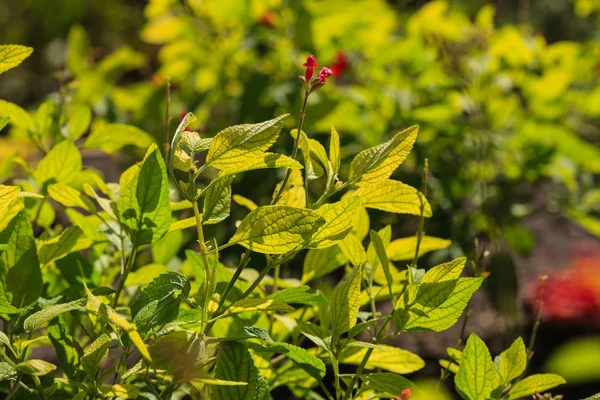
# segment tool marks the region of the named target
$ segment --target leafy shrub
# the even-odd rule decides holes
[[[282,386],[295,397],[336,399],[429,396],[402,375],[420,370],[426,364],[417,354],[385,344],[392,338],[411,331],[443,331],[455,324],[487,274],[476,262],[473,277],[461,277],[467,260],[459,258],[424,271],[416,266],[421,254],[448,246],[448,241],[423,235],[423,220],[433,214],[426,197],[428,170],[424,171],[423,192],[390,177],[412,150],[419,127],[409,127],[381,144],[360,151],[347,167],[342,164],[339,133],[332,127],[327,148],[302,131],[308,97],[325,85],[332,71],[325,67],[317,75],[314,57],[305,62],[304,98],[291,157],[270,151],[290,117],[288,113],[261,123],[229,126],[210,138],[188,129],[195,115],[184,115],[164,155],[151,137],[136,127],[114,123],[97,127],[83,140],[92,116],[86,105],[46,101],[33,116],[14,104],[4,102],[2,126],[9,123],[35,143],[45,155],[34,169],[18,156],[9,161],[22,168],[28,176],[0,189],[0,314],[2,318],[0,377],[8,398],[169,398],[187,393],[196,398],[263,399]],[[493,362],[485,344],[473,333],[462,350],[449,349],[450,361],[442,361],[444,379],[454,372],[457,390],[464,399],[515,399],[551,389],[565,380],[551,374],[522,378],[531,355],[520,338]],[[147,149],[144,158],[121,173],[119,183],[105,182],[97,171],[82,166],[81,149],[98,149],[110,154],[129,144]],[[233,178],[251,170],[282,168],[286,172],[267,206],[232,193]],[[368,209],[418,216],[421,224],[416,236],[392,240],[391,226],[371,231]],[[209,225],[224,225],[230,214],[232,200],[249,210],[230,238],[222,244],[204,234]],[[0,72],[18,65],[32,50],[21,46],[1,46]],[[278,278],[287,261],[306,253],[301,281]],[[199,251],[186,250],[184,261],[174,257],[184,242],[183,234],[195,227]],[[245,249],[234,269],[227,267],[221,251],[235,245]],[[334,286],[308,284],[337,269],[343,269],[343,278]],[[50,344],[57,358],[52,363],[35,355]],[[265,260],[260,272],[248,267],[252,258]],[[65,214],[70,226],[57,223],[57,213]],[[341,365],[357,366],[352,373],[342,373]],[[380,302],[391,301],[393,308],[385,312]]]

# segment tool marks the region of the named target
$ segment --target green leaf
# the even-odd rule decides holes
[[[33,48],[25,46],[19,45],[0,45],[0,74],[21,64],[26,58],[30,56],[33,51]]]
[[[309,286],[302,285],[295,287],[289,288],[277,291],[266,298],[280,301],[287,303],[310,305],[319,305],[326,301],[324,297],[310,288]]]
[[[343,254],[350,263],[356,267],[361,264],[367,261],[367,255],[361,242],[354,234],[350,234],[338,243],[338,245]]]
[[[243,167],[243,164],[253,162],[253,158],[258,158],[275,143],[284,124],[289,115],[288,113],[274,119],[257,124],[246,124],[229,127],[223,130],[214,136],[206,160],[207,164],[224,171],[232,173],[247,169]]]
[[[188,297],[191,287],[187,278],[179,272],[170,271],[155,278],[147,287],[143,289],[139,297],[135,300],[131,306],[131,314],[134,322],[140,331],[144,332],[156,326],[163,325],[176,319],[179,313],[179,308],[182,300]]]
[[[230,242],[239,244],[253,251],[269,254],[283,254],[289,251],[305,247],[312,237],[325,222],[321,216],[312,210],[285,206],[261,206],[254,210],[244,218]]]
[[[78,342],[73,337],[70,333],[68,327],[59,319],[55,319],[50,325],[47,330],[48,336],[54,348],[60,367],[69,378],[76,379],[80,368],[80,359],[82,352]]]
[[[399,261],[412,260],[414,256],[416,247],[417,239],[416,235],[409,237],[393,240],[387,248],[387,253],[390,260],[395,261]],[[422,236],[419,248],[419,257],[429,252],[446,248],[452,243],[451,241],[435,237],[427,236]]]
[[[498,387],[501,382],[501,378],[497,372],[488,349],[484,342],[475,334],[471,334],[462,353],[459,370],[454,379],[456,387],[463,398],[471,400],[487,400],[493,391]]]
[[[132,399],[137,399],[140,393],[140,389],[138,386],[130,384],[114,384],[112,385],[102,385],[100,389],[103,395],[107,398]]]
[[[298,162],[287,156],[286,155],[267,152],[265,153],[250,154],[245,158],[236,159],[237,162],[229,164],[226,169],[222,169],[220,176],[224,177],[225,176],[252,170],[277,168],[298,169],[302,169],[302,165]]]
[[[312,249],[308,251],[303,264],[303,269],[301,281],[304,284],[321,277],[331,272],[345,264],[348,261],[346,257],[342,252],[339,246],[333,246],[323,249]]]
[[[223,178],[215,178],[216,182],[210,186],[206,191],[204,202],[202,217],[204,224],[214,224],[219,222],[228,217],[230,213],[231,197],[232,190],[231,184],[235,175],[230,175]]]
[[[392,284],[393,286],[393,278],[390,271],[389,260],[388,260],[385,248],[383,241],[377,232],[371,229],[370,233],[371,241],[383,270],[390,295],[390,298],[394,298]]]
[[[120,185],[121,191],[117,204],[121,223],[124,224],[136,246],[153,243],[165,234],[169,229],[171,221],[171,213],[169,205],[169,189],[166,168],[157,146],[153,144],[148,150],[145,157],[140,165],[136,165],[127,170],[121,177]]]
[[[293,169],[290,173],[285,189],[281,191],[281,195],[279,199],[275,204],[280,205],[286,205],[299,208],[306,208],[306,194],[302,172],[299,170]],[[273,200],[278,193],[280,192],[283,182],[279,182],[276,187],[273,194]]]
[[[91,109],[86,105],[83,104],[75,106],[71,113],[68,124],[68,136],[71,141],[74,141],[80,138],[87,130],[90,124],[92,116]]]
[[[273,348],[277,349],[276,352],[280,352],[281,348],[287,350],[282,353],[305,371],[311,376],[319,381],[326,375],[326,367],[322,360],[310,353],[304,348],[283,342],[271,342],[267,344],[267,348]]]
[[[249,352],[243,344],[236,342],[226,342],[221,345],[216,363],[216,369],[215,378],[221,380],[248,383],[244,386],[217,386],[216,391],[221,399],[234,400],[265,400],[270,398],[269,391],[269,387],[265,379],[254,365],[254,362]]]
[[[125,282],[125,287],[147,285],[155,279],[160,275],[165,273],[168,271],[166,266],[161,264],[149,264],[139,268],[135,271],[129,273]]]
[[[42,137],[47,137],[51,136],[54,132],[55,128],[55,120],[57,113],[57,108],[55,104],[52,100],[47,100],[40,105],[35,113],[34,118],[37,130],[38,135]]]
[[[374,369],[379,368],[400,374],[408,374],[420,370],[425,366],[425,362],[417,355],[406,350],[391,346],[384,345],[380,345],[381,349],[353,348],[347,348],[343,350],[338,361],[344,364],[359,365],[362,363],[368,351],[373,351],[366,364],[366,369]]]
[[[97,210],[91,201],[79,191],[63,183],[56,183],[48,186],[48,193],[50,197],[61,204],[66,207],[77,207],[93,213]]]
[[[139,334],[134,324],[131,323],[117,313],[110,307],[102,302],[86,287],[85,288],[88,299],[88,304],[91,310],[107,318],[110,323],[119,327],[127,333],[131,341],[135,346],[143,357],[148,361],[152,361],[150,354],[145,344]]]
[[[570,339],[551,352],[545,364],[544,369],[546,371],[555,373],[565,378],[571,384],[587,383],[600,381],[600,370],[598,366],[597,360],[600,360],[600,336],[586,336]]]
[[[235,194],[237,195],[233,195],[233,201],[234,201],[241,206],[245,207],[246,208],[251,211],[255,210],[258,206],[251,200],[245,197]]]
[[[19,373],[35,376],[42,376],[52,372],[56,369],[56,366],[43,360],[35,359],[27,360],[19,363],[13,368]]]
[[[110,154],[115,152],[128,145],[132,145],[144,149],[149,147],[154,143],[154,139],[147,133],[135,126],[117,123],[107,124],[93,130],[84,143],[84,148],[91,149],[99,149]]]
[[[381,372],[379,373],[375,373],[363,375],[360,375],[360,378],[363,382],[366,388],[374,391],[378,393],[386,393],[392,396],[400,396],[403,390],[409,388],[414,390],[415,386],[412,382],[398,374],[392,373]]]
[[[525,370],[527,362],[527,356],[524,341],[519,337],[513,342],[511,346],[500,354],[495,361],[496,367],[501,377],[504,384],[506,384],[519,377]]]
[[[331,129],[331,133],[329,145],[329,161],[333,169],[332,174],[334,180],[339,173],[341,160],[340,151],[340,140],[339,135],[335,128],[332,125]]]
[[[47,241],[40,241],[38,253],[40,263],[44,265],[61,258],[70,253],[80,251],[90,247],[93,243],[91,239],[83,238],[83,230],[77,226],[72,226],[67,228],[59,235]]]
[[[111,341],[110,336],[103,334],[85,348],[83,356],[81,358],[81,365],[91,379],[95,379],[95,376],[101,364],[108,355],[108,348]]]
[[[181,382],[185,382],[197,377],[202,363],[206,361],[207,356],[203,339],[199,333],[187,330],[178,330],[160,336],[151,344],[149,348],[154,364],[158,368],[163,369],[173,376],[176,381]]]
[[[383,181],[390,177],[391,175],[407,157],[413,146],[417,136],[418,130],[418,126],[412,126],[397,134],[387,142],[362,151],[353,159],[350,169],[349,180],[358,180],[358,184],[375,184]]]
[[[0,117],[10,117],[10,123],[14,126],[29,132],[33,132],[35,129],[35,124],[33,119],[27,111],[15,104],[4,100],[0,99]]]
[[[356,220],[357,211],[360,204],[360,199],[356,196],[343,198],[341,201],[324,205],[313,211],[325,220],[325,223],[319,227],[317,231],[313,234],[307,247],[312,248],[323,248],[330,247],[346,237],[352,229]]]
[[[183,130],[179,144],[179,145],[185,149],[190,152],[199,153],[205,151],[209,149],[213,139],[211,138],[201,138],[198,132],[188,131]]]
[[[582,400],[600,400],[600,393],[598,393],[594,395],[585,399]],[[1,377],[0,375],[0,379],[1,381]]]
[[[11,202],[18,197],[21,191],[20,187],[16,186],[10,186],[0,185],[0,214],[4,214],[8,209]]]
[[[322,145],[316,141],[308,138],[305,132],[301,130],[299,142],[299,148],[303,155],[304,165],[306,169],[306,178],[308,182],[316,179],[320,177],[324,174],[324,170],[322,166],[322,159],[320,163],[317,159],[317,152],[319,152],[322,156],[324,152],[325,167],[329,168],[329,163],[327,160],[327,156]],[[296,139],[297,129],[295,129],[290,132],[293,138]]]
[[[86,304],[86,299],[84,298],[67,303],[52,305],[37,312],[25,319],[23,326],[26,331],[33,332],[57,316],[63,313],[83,308]]]
[[[438,265],[428,270],[420,283],[433,283],[453,280],[459,278],[465,266],[466,262],[466,257],[460,257],[456,259],[449,262]]]
[[[0,331],[0,346],[4,345],[10,347],[11,345],[10,340],[6,334],[4,332]]]
[[[567,382],[560,376],[555,374],[534,374],[536,375],[531,375],[515,384],[510,391],[509,396],[509,400],[518,399],[531,396],[537,393],[541,393]]]
[[[354,193],[360,197],[364,207],[378,209],[384,211],[395,213],[417,215],[421,215],[421,207],[423,204],[423,215],[426,217],[431,217],[432,213],[430,205],[422,194],[417,190],[410,186],[394,180],[383,180],[373,185],[362,186]]]
[[[65,140],[52,148],[38,164],[35,173],[35,180],[42,185],[48,182],[53,183],[69,183],[77,173],[81,171],[82,167],[82,160],[78,149],[72,142]]]
[[[0,382],[11,379],[16,378],[17,373],[12,365],[6,362],[0,362]]]
[[[172,232],[190,228],[195,227],[196,227],[196,222],[195,215],[191,217],[179,220],[175,220],[174,222],[170,224],[168,232]]]
[[[357,314],[360,307],[360,296],[362,273],[362,267],[356,267],[340,281],[333,291],[330,299],[329,308],[329,316],[332,328],[333,334],[340,334],[346,332],[356,324]]]
[[[4,276],[4,281],[6,293],[9,297],[13,307],[20,308],[37,301],[41,294],[43,285],[42,280],[41,271],[38,259],[36,246],[31,225],[25,211],[20,211],[0,234],[0,243],[8,244],[5,253],[6,261],[10,267]]]
[[[275,311],[290,312],[294,311],[294,308],[281,301],[272,299],[248,298],[237,301],[228,307],[226,312],[216,318],[223,318],[240,313],[254,311]]]
[[[7,126],[10,121],[10,117],[0,117],[0,130]]]

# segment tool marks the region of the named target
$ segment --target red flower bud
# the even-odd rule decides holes
[[[306,81],[310,81],[312,77],[314,70],[318,65],[316,58],[312,54],[307,57],[306,63],[301,64],[306,67],[306,70],[305,75]]]
[[[320,72],[319,71],[318,77],[323,84],[326,83],[326,78],[332,75],[334,75],[333,74],[332,70],[327,67],[323,67]]]
[[[275,22],[276,18],[275,13],[271,10],[266,10],[261,16],[258,21],[258,25],[272,28],[273,27],[275,26]]]
[[[336,56],[336,60],[332,65],[332,72],[334,77],[337,77],[341,75],[349,66],[348,60],[344,52],[340,51],[338,51]]]
[[[410,397],[412,393],[410,389],[404,389],[401,393],[400,400],[410,400]]]
[[[185,111],[182,111],[180,114],[180,123],[181,123],[187,114],[189,112]],[[187,127],[183,130],[186,131],[191,132],[191,128],[190,130],[189,126],[185,126]]]

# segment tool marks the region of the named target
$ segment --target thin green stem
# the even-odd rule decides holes
[[[306,114],[306,110],[307,100],[311,91],[305,89],[303,103],[298,124],[296,137],[294,143],[293,150],[291,158],[295,160],[298,152],[301,135],[304,119]],[[286,174],[282,183],[277,193],[273,198],[271,204],[276,204],[280,199],[286,186],[291,174],[291,169],[286,169]],[[305,166],[305,177],[304,181],[306,182],[306,172],[307,168]],[[308,196],[308,193],[305,194]],[[307,203],[308,206],[308,200]]]
[[[411,266],[411,270],[408,271],[408,280],[411,285],[413,282],[412,269],[416,268],[417,262],[419,255],[420,246],[422,239],[423,235],[424,223],[424,212],[427,193],[428,167],[428,159],[425,159],[425,163],[422,180],[422,194],[420,198],[421,205],[420,212],[419,224],[417,234],[417,239],[414,257]]]
[[[280,271],[280,265],[282,264],[277,264],[275,267],[274,274],[273,278],[272,293],[275,293],[277,290],[278,283]],[[269,335],[272,335],[273,325],[274,324],[275,312],[271,312],[269,316],[270,321],[269,326],[269,330],[268,328]]]
[[[166,93],[165,115],[165,119],[164,123],[165,125],[164,140],[164,155],[165,159],[167,158],[170,150],[170,136],[169,132],[170,118],[171,92],[171,82],[169,76],[167,79],[166,89],[165,87]]]
[[[16,394],[21,383],[22,376],[23,375],[19,374],[16,380],[13,384],[5,400],[9,400]]]
[[[196,221],[196,225],[199,245],[202,258],[204,266],[205,282],[204,287],[205,287],[204,298],[202,308],[203,320],[203,324],[207,324],[207,310],[208,304],[212,295],[209,291],[210,289],[211,273],[209,267],[207,252],[203,230],[202,223],[202,215],[199,210],[197,202],[195,199],[192,203],[194,214]]]
[[[120,277],[113,302],[113,308],[117,307],[119,299],[125,284],[126,279],[129,273],[133,267],[135,259],[137,255],[137,248],[134,248],[130,256],[127,260],[124,270]],[[123,247],[120,251],[124,251]]]
[[[541,313],[544,302],[544,298],[543,298],[545,287],[545,283],[547,279],[547,275],[543,275],[539,277],[540,283],[540,289],[536,307],[536,311],[534,323],[530,339],[527,350],[526,368],[521,376],[518,380],[525,374],[528,367],[529,367],[530,361],[533,356],[533,350],[535,343],[539,326],[541,319]]]

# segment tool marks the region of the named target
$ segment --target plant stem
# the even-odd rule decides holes
[[[137,250],[138,249],[134,248],[130,256],[127,260],[123,273],[121,275],[117,288],[115,292],[115,296],[113,302],[113,308],[117,308],[119,298],[124,287],[125,282],[128,274],[131,270],[133,266],[137,254]],[[124,248],[120,249],[123,253]]]
[[[10,400],[16,393],[17,392],[21,382],[22,376],[23,375],[19,375],[16,380],[12,386],[11,390],[10,390],[5,399],[6,400]]]
[[[340,400],[339,399],[342,394],[342,392],[340,382],[339,369],[338,352],[336,352],[332,364],[334,372],[334,381],[336,392],[336,400]],[[335,340],[336,336],[334,336]]]
[[[413,282],[412,269],[416,267],[419,254],[420,244],[422,239],[424,226],[424,211],[427,192],[428,166],[428,159],[426,158],[423,172],[422,183],[422,196],[420,196],[420,200],[421,204],[420,213],[419,224],[417,234],[417,239],[414,257],[411,264],[411,268],[408,272],[408,281],[411,285]]]
[[[169,153],[170,147],[170,137],[169,130],[170,116],[171,94],[171,84],[170,79],[168,76],[166,87],[166,93],[165,116],[165,120],[164,125],[165,123],[164,142],[164,155],[165,159],[167,158]]]
[[[305,118],[307,101],[310,93],[309,90],[305,90],[304,95],[303,105],[300,114],[300,119],[299,117],[297,132],[293,148],[292,156],[291,158],[295,160],[297,156],[301,135],[303,123]],[[276,204],[280,199],[286,186],[291,174],[291,169],[286,169],[286,174],[282,183],[277,193],[273,198],[271,204]],[[306,182],[306,165],[305,168],[305,177],[304,181]],[[305,194],[308,196],[308,193]]]
[[[277,264],[276,266],[275,264],[275,269],[273,278],[272,293],[275,293],[277,290],[278,283],[280,271],[280,265],[282,264]],[[270,322],[268,331],[270,336],[271,335],[272,335],[274,320],[276,311],[272,311],[269,316]]]
[[[208,260],[207,251],[203,230],[202,223],[202,215],[199,210],[198,205],[196,199],[192,203],[194,214],[196,221],[196,225],[199,245],[202,258],[204,266],[205,282],[205,288],[204,299],[202,309],[203,320],[203,324],[207,324],[207,308],[212,294],[209,294],[211,277]]]
[[[533,348],[536,340],[537,334],[538,329],[540,324],[542,307],[543,307],[544,301],[543,297],[545,288],[545,283],[547,279],[547,275],[543,275],[539,277],[540,283],[540,289],[537,303],[536,307],[536,311],[534,323],[530,339],[527,350],[527,354],[526,367],[521,377],[525,374],[528,366],[529,368],[530,361],[533,355]]]

